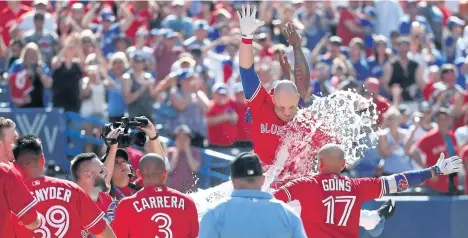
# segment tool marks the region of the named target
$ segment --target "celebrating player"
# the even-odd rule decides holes
[[[0,233],[2,237],[14,237],[13,223],[11,220],[11,213],[15,214],[17,219],[23,224],[25,228],[32,230],[37,228],[40,223],[39,217],[36,208],[37,201],[30,193],[20,176],[12,167],[2,163],[0,163],[0,190],[3,191],[0,200]]]
[[[115,237],[114,233],[103,218],[104,214],[95,204],[85,192],[77,185],[69,181],[45,176],[44,171],[45,160],[40,139],[35,136],[30,135],[19,138],[13,148],[13,153],[15,158],[15,162],[21,170],[25,179],[26,185],[38,201],[37,208],[40,214],[40,226],[33,231],[26,230],[22,225],[16,224],[16,237],[33,237],[37,236],[42,237],[81,237],[81,230],[88,230],[98,238],[108,238]]]
[[[130,237],[137,237],[141,238],[152,237],[166,237],[189,238],[194,238],[198,236],[199,227],[197,211],[194,202],[186,195],[165,186],[168,172],[168,161],[158,154],[151,153],[144,156],[139,163],[139,171],[140,175],[143,180],[144,188],[135,194],[125,198],[120,201],[116,209],[113,227],[118,238]]]
[[[110,189],[109,185],[107,184],[105,179],[108,174],[106,169],[103,163],[99,159],[96,154],[92,153],[83,153],[74,157],[74,158],[71,162],[71,172],[77,184],[82,188],[101,210],[102,212],[106,213],[109,207],[113,201],[112,197],[107,193]],[[88,237],[89,233],[87,230],[82,232],[83,237]],[[108,224],[113,219],[106,217]]]
[[[461,158],[455,156],[444,160],[444,154],[441,155],[436,165],[426,169],[406,172],[399,174],[377,178],[361,178],[355,179],[342,176],[340,174],[346,163],[344,150],[339,145],[333,144],[327,144],[321,148],[318,154],[320,174],[309,178],[305,178],[294,180],[275,192],[275,198],[286,202],[297,200],[301,203],[302,210],[301,217],[308,237],[319,237],[323,238],[330,237],[338,237],[349,238],[358,237],[360,209],[364,202],[381,197],[385,194],[400,192],[405,190],[412,186],[417,186],[426,180],[436,176],[449,174],[461,171],[463,167]]]

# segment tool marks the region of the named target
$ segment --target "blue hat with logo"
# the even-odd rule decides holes
[[[179,72],[178,76],[177,74],[177,79],[180,81],[187,79],[194,76],[194,71],[191,69],[181,69]]]
[[[462,28],[465,24],[465,21],[455,16],[451,16],[448,18],[447,25],[448,29],[451,30],[456,26],[461,26]]]
[[[194,26],[195,30],[209,30],[209,25],[207,21],[205,20],[197,20],[194,22]]]
[[[103,10],[102,10],[99,15],[99,20],[102,21],[113,21],[115,20],[115,16],[114,16],[113,12],[107,9]]]
[[[132,60],[138,62],[140,62],[145,61],[145,57],[144,52],[140,51],[142,50],[137,50],[137,52],[136,50],[132,56]]]
[[[228,93],[228,88],[226,84],[222,83],[217,83],[213,85],[212,90],[213,93],[226,94]]]

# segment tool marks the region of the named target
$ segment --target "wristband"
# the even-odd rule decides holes
[[[248,38],[243,37],[242,39],[242,43],[247,44],[252,44],[253,41],[251,37],[250,39]]]
[[[159,133],[155,133],[157,134],[153,137],[149,138],[149,140],[153,141],[157,139],[158,139],[159,135]]]
[[[435,165],[431,167],[434,172],[435,176],[437,176],[441,174],[440,168],[437,166]]]

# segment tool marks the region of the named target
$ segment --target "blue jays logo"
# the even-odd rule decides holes
[[[409,188],[409,185],[406,179],[401,179],[398,181],[398,185],[399,191],[403,191]]]
[[[338,176],[333,174],[332,176],[331,174],[331,178],[335,179],[339,177]]]

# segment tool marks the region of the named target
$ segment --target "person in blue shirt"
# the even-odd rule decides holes
[[[410,35],[411,28],[413,22],[418,22],[426,27],[425,28],[426,33],[432,33],[432,29],[426,18],[424,16],[418,15],[418,5],[417,1],[413,0],[408,0],[406,3],[406,7],[407,13],[400,21],[399,28],[399,32],[402,36],[406,36]]]
[[[360,23],[361,27],[370,29],[370,34],[366,34],[364,37],[364,41],[366,48],[370,49],[374,48],[374,44],[373,33],[375,33],[375,26],[374,22],[375,22],[377,16],[374,7],[370,6],[366,6],[364,9],[364,17],[360,19]]]
[[[95,4],[87,14],[83,17],[83,21],[82,25],[85,27],[89,27],[97,35],[99,35],[100,42],[99,44],[102,51],[103,56],[107,58],[111,56],[116,50],[114,43],[115,38],[120,34],[126,31],[130,27],[134,20],[133,14],[129,11],[127,3],[122,3],[119,8],[124,18],[115,23],[116,18],[115,18],[114,14],[110,8],[104,8],[99,14],[99,24],[92,23],[92,20],[99,9],[101,5]]]
[[[306,236],[302,221],[298,215],[286,204],[274,198],[272,194],[261,191],[265,181],[261,162],[257,154],[244,152],[238,155],[230,164],[231,180],[234,190],[229,198],[223,201],[208,210],[203,216],[200,223],[199,238],[237,238],[242,237],[269,238],[273,237],[290,238],[305,238]]]
[[[374,50],[372,55],[367,58],[367,64],[369,68],[370,74],[370,76],[377,78],[381,78],[383,75],[383,70],[384,66],[392,56],[391,50],[388,47],[388,45],[386,37],[382,35],[380,35],[375,37],[375,44],[373,48]]]
[[[201,48],[202,48],[210,44],[210,40],[208,39],[207,38],[208,34],[209,26],[208,22],[204,20],[197,20],[195,21],[194,22],[194,35],[188,39],[184,41],[184,46],[187,48],[195,47],[197,46]]]
[[[185,7],[184,9],[185,2],[182,0],[174,0],[171,5],[173,10],[170,12],[174,13],[168,16],[163,20],[162,25],[163,27],[172,29],[173,31],[182,33],[185,39],[193,35],[193,31],[194,29],[192,19],[189,17],[185,16]]]
[[[353,38],[350,43],[350,61],[352,64],[354,68],[356,75],[356,79],[362,84],[370,75],[370,71],[366,61],[363,57],[365,48],[364,43],[361,38]]]
[[[447,34],[444,40],[444,52],[447,58],[447,63],[454,63],[457,58],[465,56],[465,51],[468,47],[468,45],[463,37],[463,28],[466,22],[455,16],[448,17],[447,26],[447,30],[448,28]]]

